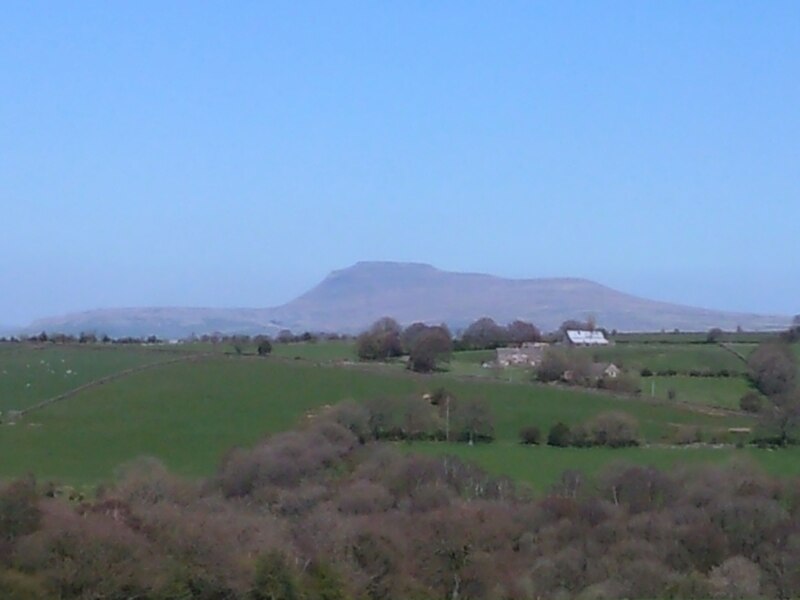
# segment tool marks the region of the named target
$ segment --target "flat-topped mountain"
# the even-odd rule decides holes
[[[27,330],[75,333],[89,330],[114,336],[152,334],[168,337],[214,332],[273,333],[282,329],[352,333],[361,331],[378,318],[388,315],[405,324],[417,321],[448,324],[456,330],[483,316],[489,316],[500,322],[522,319],[531,321],[544,330],[556,329],[564,320],[594,316],[599,324],[610,329],[629,331],[652,331],[677,328],[684,331],[701,331],[716,327],[730,330],[740,326],[748,330],[776,329],[789,325],[789,317],[726,312],[678,305],[635,297],[588,280],[571,278],[509,279],[485,274],[446,272],[425,264],[385,262],[362,262],[342,270],[334,271],[315,287],[292,301],[272,309],[139,308],[98,310],[36,321]]]
[[[556,329],[564,320],[594,315],[598,323],[610,329],[656,331],[661,329],[704,330],[714,327],[733,329],[739,325],[747,329],[766,329],[786,326],[789,318],[732,313],[683,306],[638,298],[588,280],[571,278],[509,279],[485,274],[446,272],[425,264],[376,262],[362,262],[343,270],[335,271],[314,288],[287,304],[272,310],[273,319],[283,322],[295,322],[303,328],[358,331],[381,316],[390,315],[402,323],[421,321],[432,323],[444,322],[456,327],[463,326],[483,316],[490,316],[502,323],[518,318],[531,321],[546,330]]]

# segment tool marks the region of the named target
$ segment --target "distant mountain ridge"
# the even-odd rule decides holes
[[[224,333],[275,333],[279,330],[357,333],[382,316],[392,316],[403,324],[415,322],[446,323],[456,330],[483,316],[489,316],[500,322],[522,319],[531,321],[544,330],[556,329],[564,320],[594,316],[600,326],[623,331],[651,331],[678,329],[685,331],[702,331],[715,327],[726,329],[768,330],[786,327],[791,320],[787,316],[738,313],[691,307],[645,299],[621,292],[588,280],[575,278],[509,279],[485,274],[448,272],[426,264],[387,262],[360,262],[348,268],[332,272],[318,285],[286,304],[272,308],[148,308],[102,309],[35,321],[25,330],[32,332],[44,330],[74,333],[93,331],[114,336],[151,334],[172,338],[218,331]]]

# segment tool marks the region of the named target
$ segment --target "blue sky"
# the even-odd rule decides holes
[[[23,323],[38,316],[97,307],[158,305],[269,306],[288,301],[333,270],[361,260],[420,261],[448,269],[489,272],[512,277],[583,276],[647,297],[718,308],[795,314],[800,305],[800,2],[170,2],[23,2],[4,2],[0,31],[0,323]]]

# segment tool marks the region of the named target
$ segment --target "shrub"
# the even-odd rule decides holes
[[[349,597],[346,592],[346,586],[342,577],[328,565],[323,563],[312,564],[305,579],[305,592],[304,597],[322,600],[345,600]]]
[[[41,512],[38,506],[35,481],[31,479],[20,479],[0,488],[0,541],[12,541],[18,537],[31,533],[38,527],[41,516]]]
[[[596,444],[591,431],[585,424],[579,424],[571,429],[570,436],[570,445],[580,448],[590,447]]]
[[[726,560],[720,565],[712,569],[709,578],[709,582],[716,598],[757,598],[760,594],[760,582],[762,575],[760,568],[753,562],[742,556],[734,556]]]
[[[651,369],[647,368],[643,368],[640,373],[642,377],[649,377],[653,376],[653,372]]]
[[[795,386],[797,375],[797,367],[795,357],[790,346],[783,343],[768,342],[760,345],[748,358],[748,364],[751,378],[762,393],[768,396],[777,396],[791,391]]]
[[[494,438],[494,425],[491,413],[487,405],[483,402],[475,400],[452,403],[451,414],[451,434],[457,441],[472,444],[476,442],[492,442]]]
[[[353,515],[364,515],[383,512],[391,508],[393,501],[391,494],[381,484],[359,480],[346,487],[341,491],[337,502],[337,506],[340,512]]]
[[[570,369],[570,361],[566,352],[560,349],[548,348],[544,353],[542,360],[537,369],[536,377],[539,381],[547,383],[548,382],[559,381],[567,370]]]
[[[462,346],[466,349],[494,349],[505,345],[509,340],[509,333],[507,328],[500,325],[490,318],[484,317],[469,325],[461,337]]]
[[[538,427],[534,426],[526,426],[521,429],[519,433],[520,440],[522,444],[529,445],[537,445],[540,443],[541,433]]]
[[[739,402],[740,409],[746,412],[757,413],[761,411],[763,406],[763,402],[761,396],[754,392],[749,392],[742,396]]]
[[[673,436],[672,442],[677,445],[686,445],[700,443],[703,441],[701,427],[690,425],[680,425]]]
[[[359,358],[363,360],[383,360],[402,355],[402,348],[400,339],[401,329],[398,323],[393,319],[385,317],[373,323],[369,330],[359,335],[356,341],[356,351]]]
[[[272,351],[272,345],[269,339],[265,338],[259,342],[257,348],[257,352],[259,356],[265,356],[269,355]]]
[[[602,389],[606,389],[617,393],[635,395],[641,393],[641,388],[638,380],[634,377],[627,375],[621,375],[615,378],[605,377],[598,381],[598,387]]]
[[[548,435],[547,444],[556,447],[566,447],[570,445],[571,441],[571,432],[569,426],[562,422],[558,422],[550,428]]]
[[[420,331],[414,335],[414,339],[409,351],[409,368],[417,372],[422,372],[426,373],[435,370],[439,362],[448,360],[452,351],[452,341],[450,333],[445,326],[432,326]]]
[[[639,430],[638,421],[629,414],[622,412],[607,412],[596,416],[587,423],[586,427],[590,431],[592,442],[596,445],[615,448],[639,445]]]
[[[46,589],[41,577],[27,574],[17,571],[0,569],[0,596],[5,600],[44,600],[53,595],[47,593]]]
[[[255,600],[290,600],[303,598],[297,577],[286,558],[280,553],[275,550],[257,559],[254,585],[251,596]]]

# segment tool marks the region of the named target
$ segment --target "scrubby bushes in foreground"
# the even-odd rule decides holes
[[[356,432],[361,441],[425,441],[490,442],[494,439],[493,418],[486,404],[477,400],[464,400],[453,397],[445,390],[440,390],[432,395],[374,399],[362,404],[347,402],[338,405],[332,412],[338,422]]]
[[[567,424],[560,422],[553,425],[548,432],[547,444],[556,447],[584,447],[601,446],[613,448],[631,447],[639,445],[639,428],[638,421],[629,414],[622,412],[606,412],[595,416],[585,422],[571,428]],[[539,442],[526,441],[526,433],[529,428],[524,428],[520,433],[522,443],[534,444]]]
[[[252,448],[231,451],[210,480],[192,483],[175,477],[153,461],[140,461],[124,469],[115,484],[100,491],[95,499],[76,505],[45,495],[32,479],[0,486],[0,597],[34,599],[142,598],[150,600],[183,599],[393,599],[670,598],[792,598],[800,595],[800,480],[776,480],[747,465],[678,469],[665,473],[646,467],[617,465],[590,479],[570,471],[546,494],[534,495],[457,459],[413,456],[363,438],[366,431],[349,405],[320,413],[301,430],[275,435]]]

